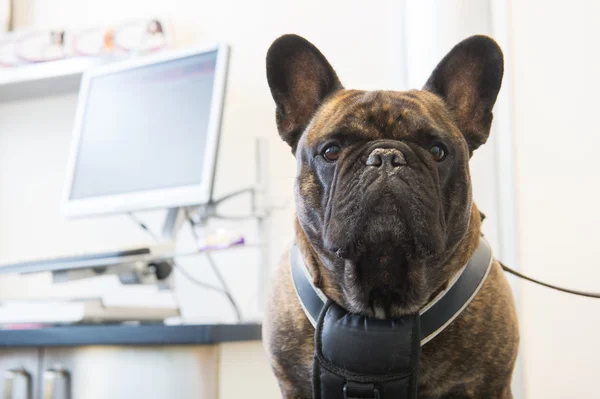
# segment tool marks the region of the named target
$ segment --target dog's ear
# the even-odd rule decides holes
[[[284,35],[277,39],[269,48],[266,59],[267,75],[268,83],[274,100],[276,104],[276,120],[279,133],[283,140],[289,144],[294,152],[301,136],[315,112],[326,97],[343,88],[334,70],[320,51],[312,44],[302,37],[295,35]]]
[[[471,153],[481,145],[485,143],[488,138],[493,117],[492,110],[501,86],[503,74],[503,54],[497,43],[489,37],[480,35],[467,38],[455,46],[436,67],[423,89],[432,92],[443,98],[451,110],[458,126],[465,137]]]

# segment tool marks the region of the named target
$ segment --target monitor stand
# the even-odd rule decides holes
[[[186,208],[180,207],[174,208],[169,208],[163,224],[161,236],[163,240],[168,241],[175,241],[177,233],[180,228],[185,221],[185,216]]]

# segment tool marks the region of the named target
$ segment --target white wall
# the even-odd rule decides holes
[[[600,291],[600,262],[598,256],[600,190],[598,185],[600,170],[597,155],[600,144],[600,131],[597,125],[600,59],[598,40],[600,36],[600,3],[582,0],[556,2],[538,1],[512,1],[512,37],[514,84],[514,120],[518,183],[517,187],[522,271],[539,279],[582,290]],[[524,283],[522,289],[523,314],[521,318],[528,398],[598,398],[597,378],[600,373],[598,332],[600,324],[600,301],[572,296]]]

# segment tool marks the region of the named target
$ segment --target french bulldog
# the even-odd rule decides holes
[[[305,39],[296,35],[283,35],[271,45],[266,58],[267,79],[276,107],[276,124],[280,136],[290,147],[297,160],[295,240],[315,285],[330,299],[349,312],[374,318],[393,318],[417,312],[446,287],[450,280],[468,261],[480,242],[481,215],[473,201],[469,164],[472,153],[488,139],[493,116],[492,110],[501,86],[503,71],[503,54],[496,42],[487,36],[473,36],[459,43],[441,60],[421,90],[397,91],[368,91],[344,89],[335,71],[320,51]],[[481,289],[462,313],[440,334],[422,347],[418,386],[419,398],[511,398],[511,380],[519,343],[518,325],[513,295],[499,263],[495,261]],[[275,273],[263,327],[264,344],[284,398],[312,398],[312,369],[314,353],[314,329],[304,313],[294,290],[287,253]]]

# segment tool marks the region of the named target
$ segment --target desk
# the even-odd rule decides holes
[[[145,325],[137,326],[121,325],[73,326],[52,327],[34,330],[0,330],[0,372],[4,373],[4,378],[0,380],[0,392],[9,398],[5,391],[7,385],[13,385],[11,398],[51,399],[93,399],[106,398],[117,399],[134,398],[157,399],[176,398],[180,399],[213,398],[229,399],[245,397],[277,398],[279,394],[262,349],[260,324],[245,324],[241,325],[185,325],[179,326]]]

